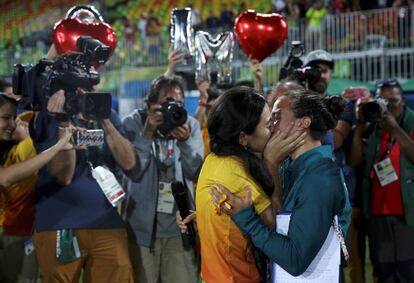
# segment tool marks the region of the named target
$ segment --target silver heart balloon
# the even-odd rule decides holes
[[[232,79],[231,75],[232,71],[231,65],[233,56],[234,40],[234,34],[231,32],[225,32],[218,35],[214,38],[207,32],[203,31],[198,31],[195,37],[196,59],[196,80],[206,80],[211,81],[210,72],[210,62],[218,61],[218,67],[217,84],[230,84]]]

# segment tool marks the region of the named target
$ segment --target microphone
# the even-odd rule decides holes
[[[184,220],[189,214],[190,216],[189,204],[187,192],[187,190],[182,182],[178,181],[173,181],[171,187],[173,196],[177,205],[178,210],[180,213],[181,218]],[[194,238],[196,234],[195,229],[193,225],[193,221],[192,221],[187,224],[188,230],[188,235],[192,238]]]

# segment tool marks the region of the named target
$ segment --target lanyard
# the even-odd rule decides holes
[[[175,144],[173,139],[163,140],[156,138],[152,144],[153,151],[154,157],[156,160],[157,164],[157,168],[162,171],[166,171],[171,167],[172,167],[173,173],[173,177],[175,180],[175,152],[174,148]]]
[[[390,137],[387,148],[386,149],[382,155],[380,155],[380,157],[376,159],[376,163],[383,160],[383,159],[389,155],[392,149],[396,142],[396,139],[394,137]],[[380,153],[380,146],[381,142],[377,143],[377,152]]]
[[[337,225],[335,218],[332,223],[332,226],[339,240],[342,252],[346,261],[348,261],[349,257],[349,255],[345,242],[343,233],[341,229],[338,224]]]
[[[376,147],[377,156],[379,156],[378,158],[376,158],[376,163],[383,160],[383,159],[389,155],[392,149],[396,142],[396,138],[390,135],[389,142],[387,147],[384,153],[381,155],[380,156],[379,155],[380,151],[380,147],[381,141],[377,142]],[[404,109],[398,123],[401,128],[404,120],[405,114],[405,109]],[[380,139],[381,139],[380,135],[379,138]]]

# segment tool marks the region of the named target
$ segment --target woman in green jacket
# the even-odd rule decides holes
[[[332,159],[332,151],[330,147],[321,145],[321,141],[327,131],[335,127],[338,117],[344,106],[343,100],[338,97],[328,97],[324,98],[307,91],[298,91],[289,93],[276,101],[272,114],[275,120],[276,131],[284,131],[293,123],[299,124],[307,133],[304,144],[291,152],[281,168],[280,175],[283,196],[282,203],[283,211],[291,212],[291,216],[288,235],[284,236],[266,227],[251,205],[251,199],[248,192],[244,200],[229,193],[225,188],[221,187],[222,191],[227,195],[227,201],[221,204],[221,209],[230,214],[243,233],[251,238],[254,245],[260,249],[271,259],[292,275],[297,276],[304,273],[319,251],[327,236],[335,215],[338,215],[340,226],[345,234],[349,226],[350,216],[350,206],[346,189],[340,169]],[[212,188],[212,200],[217,204],[222,195],[216,190]],[[279,164],[275,164],[275,170],[279,168]]]

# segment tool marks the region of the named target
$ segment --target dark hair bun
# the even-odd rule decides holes
[[[342,97],[338,96],[328,96],[324,98],[324,102],[325,104],[327,109],[332,116],[333,119],[337,121],[339,120],[340,114],[344,111],[345,105],[345,101]]]

